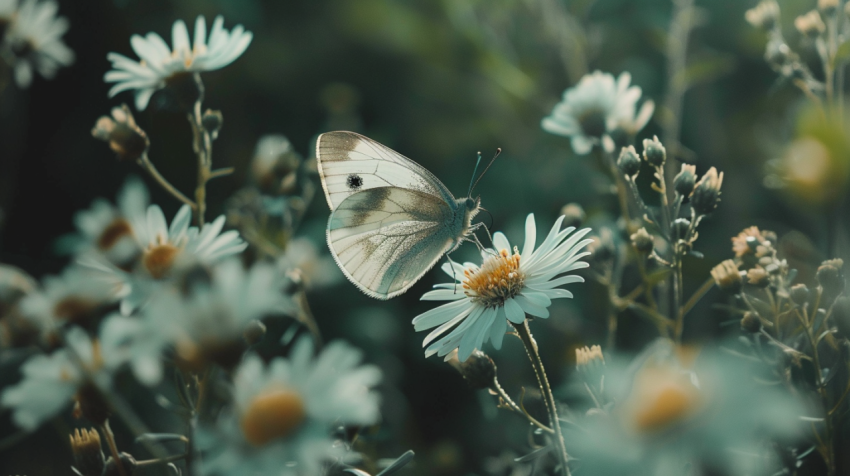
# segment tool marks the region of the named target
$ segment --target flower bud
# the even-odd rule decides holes
[[[599,235],[590,237],[593,241],[586,248],[591,254],[591,258],[594,262],[601,263],[609,261],[614,258],[615,250],[615,246],[613,240],[613,234],[609,228],[601,228]]]
[[[476,389],[483,389],[490,388],[493,384],[496,374],[497,369],[495,364],[489,356],[483,352],[476,349],[463,363],[459,361],[457,355],[457,350],[452,351],[447,357],[446,361],[453,367],[458,370],[471,388]]]
[[[583,208],[578,203],[570,203],[561,208],[561,213],[564,217],[563,224],[564,227],[580,227],[586,218],[586,214]]]
[[[576,355],[576,370],[585,372],[592,370],[604,365],[605,361],[604,356],[599,345],[594,345],[590,347],[584,346],[585,347],[575,349]]]
[[[248,345],[254,345],[262,340],[266,333],[267,327],[261,320],[253,319],[246,327],[243,333],[243,338]]]
[[[674,189],[680,196],[685,197],[689,196],[693,192],[696,180],[695,165],[683,164],[680,173],[674,177]]]
[[[764,268],[760,267],[755,267],[747,271],[747,275],[748,283],[757,287],[764,288],[768,286],[770,282],[769,278],[769,274]]]
[[[809,296],[809,290],[805,284],[800,283],[792,286],[789,291],[790,296],[793,302],[801,306],[805,304],[808,300]]]
[[[764,57],[767,62],[776,65],[783,65],[791,56],[791,51],[789,46],[785,42],[780,39],[771,39],[766,45]]]
[[[688,219],[682,218],[677,218],[671,225],[671,234],[674,242],[678,242],[680,240],[687,240],[690,227],[691,223]]]
[[[213,139],[216,139],[223,124],[223,116],[221,112],[217,110],[206,109],[208,110],[202,115],[202,127],[210,134]]]
[[[90,430],[84,429],[77,429],[69,436],[74,462],[73,466],[81,476],[101,476],[105,465],[105,460],[101,445],[101,441],[98,432],[93,428]]]
[[[741,329],[747,332],[752,333],[756,333],[760,331],[762,326],[761,321],[755,313],[751,312],[746,312],[741,320]]]
[[[694,190],[691,195],[691,206],[698,215],[707,215],[711,213],[716,209],[720,199],[720,193],[723,177],[723,172],[718,174],[716,168],[712,167],[702,177],[696,185]]]
[[[653,136],[653,140],[644,139],[643,144],[644,149],[643,154],[644,159],[650,164],[656,167],[662,167],[666,159],[666,149],[658,139],[657,136]]]
[[[780,11],[779,6],[775,0],[763,0],[756,6],[746,11],[745,18],[754,27],[766,30],[771,30],[778,23]]]
[[[733,260],[725,260],[717,265],[711,270],[711,274],[714,279],[717,286],[722,290],[732,294],[739,294],[742,288],[743,284],[742,278],[737,265]]]
[[[640,170],[640,160],[633,146],[622,147],[620,155],[617,161],[617,165],[621,173],[625,174],[627,176],[632,178],[636,177]]]
[[[818,8],[824,15],[829,16],[833,15],[837,11],[839,2],[836,0],[818,0]]]
[[[632,244],[639,253],[646,255],[653,251],[654,247],[654,241],[652,235],[651,236],[643,226],[635,233],[630,236]]]
[[[106,116],[99,118],[92,130],[92,135],[96,138],[108,142],[110,147],[117,155],[119,160],[135,161],[148,151],[150,143],[146,134],[136,123],[130,109],[125,105],[113,109],[111,113],[112,117]]]
[[[826,31],[826,27],[820,15],[817,10],[813,10],[796,18],[794,24],[798,31],[805,36],[811,38],[815,38]]]
[[[824,292],[824,296],[828,299],[834,298],[844,290],[844,280],[842,271],[843,263],[843,259],[831,259],[823,262],[817,270],[816,277]]]

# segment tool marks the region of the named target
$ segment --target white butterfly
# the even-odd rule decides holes
[[[439,261],[443,255],[456,249],[478,226],[470,223],[479,210],[480,200],[469,197],[456,199],[442,183],[426,169],[404,156],[373,140],[352,132],[335,131],[320,135],[317,141],[318,168],[325,195],[332,211],[327,228],[327,241],[333,257],[348,279],[369,296],[379,299],[389,299],[405,292]]]

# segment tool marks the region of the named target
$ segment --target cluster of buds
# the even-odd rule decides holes
[[[732,239],[732,247],[736,261],[746,273],[747,283],[761,289],[772,285],[775,289],[782,288],[787,280],[789,269],[786,259],[779,259],[776,245],[778,238],[774,232],[766,230],[761,230],[757,227],[753,226],[744,230]]]

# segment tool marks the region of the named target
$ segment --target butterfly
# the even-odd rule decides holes
[[[444,254],[454,251],[464,241],[479,241],[468,238],[482,223],[472,224],[472,220],[480,210],[480,198],[471,198],[472,183],[467,197],[458,199],[430,172],[410,159],[373,140],[353,132],[335,131],[319,135],[316,146],[318,169],[326,199],[332,212],[327,225],[327,240],[332,256],[347,278],[366,294],[374,298],[386,300],[404,293],[440,260]]]

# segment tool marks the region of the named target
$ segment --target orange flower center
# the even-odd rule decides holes
[[[635,391],[635,399],[632,403],[634,409],[633,420],[635,428],[641,433],[650,433],[662,430],[683,421],[695,412],[700,407],[701,400],[699,392],[688,380],[684,375],[679,374],[671,369],[659,369],[645,369],[637,379]]]
[[[160,279],[170,270],[174,263],[175,259],[181,250],[168,242],[163,244],[155,245],[146,250],[142,259],[143,267],[156,279]]]
[[[300,394],[292,390],[286,389],[280,389],[258,395],[250,404],[243,414],[241,420],[241,427],[247,441],[257,446],[261,446],[276,438],[284,438],[289,436],[302,424],[306,417],[304,402]]]
[[[132,235],[132,227],[124,218],[118,218],[106,227],[98,238],[97,245],[100,250],[109,250],[123,237]]]
[[[507,250],[503,249],[496,256],[489,256],[478,270],[465,269],[465,277],[462,286],[466,295],[476,302],[488,307],[496,307],[504,305],[505,300],[513,297],[521,291],[524,283],[525,275],[520,269],[520,256],[515,248],[513,256]]]

